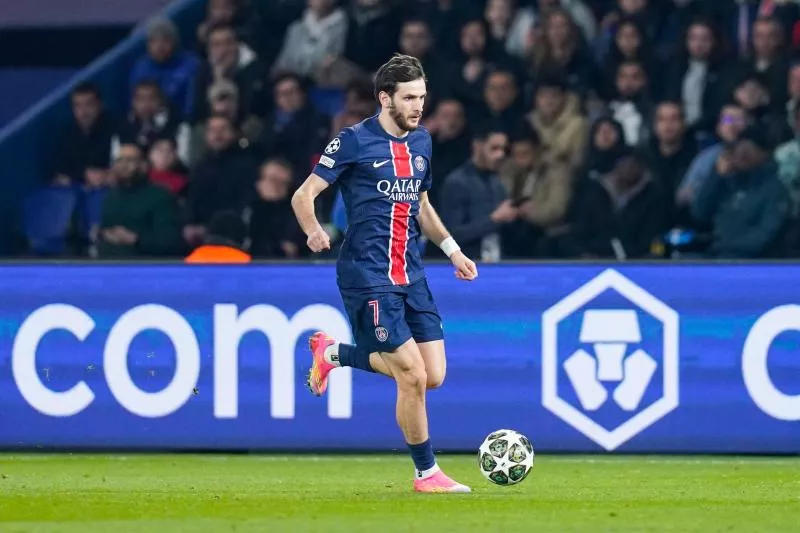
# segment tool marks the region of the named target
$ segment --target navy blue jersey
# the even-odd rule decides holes
[[[327,146],[313,172],[329,183],[339,182],[346,210],[348,226],[337,264],[337,283],[342,288],[362,288],[392,285],[407,285],[424,277],[418,243],[420,228],[416,217],[419,213],[419,194],[431,188],[431,136],[422,126],[400,139],[387,133],[374,116],[352,127],[343,129]]]

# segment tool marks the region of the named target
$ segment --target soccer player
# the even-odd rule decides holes
[[[314,199],[332,183],[339,181],[346,209],[348,226],[337,264],[337,281],[357,345],[343,344],[320,331],[311,336],[312,365],[307,386],[318,396],[325,393],[330,372],[340,366],[384,374],[394,379],[397,385],[396,415],[416,467],[414,490],[421,492],[469,492],[470,488],[449,478],[437,466],[429,437],[426,407],[426,389],[441,386],[445,375],[445,352],[441,319],[425,278],[418,243],[420,232],[439,245],[454,265],[456,278],[471,281],[477,277],[476,264],[463,254],[438,217],[426,193],[431,187],[431,136],[420,124],[426,92],[425,74],[418,59],[397,54],[376,73],[374,93],[381,106],[380,113],[340,132],[327,146],[318,164],[293,197],[292,206],[312,251],[319,252],[330,248],[330,239],[315,217]]]

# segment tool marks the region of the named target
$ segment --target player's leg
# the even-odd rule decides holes
[[[317,396],[324,394],[330,372],[337,367],[349,367],[391,376],[390,371],[377,353],[381,351],[391,351],[404,342],[408,338],[398,338],[394,321],[403,319],[403,296],[401,291],[373,291],[361,289],[349,290],[344,289],[340,291],[353,333],[355,345],[341,343],[322,332],[315,333],[309,340],[309,346],[312,353],[312,366],[307,379],[308,388]]]
[[[413,459],[416,471],[414,489],[419,492],[470,492],[469,487],[456,482],[444,474],[437,465],[429,435],[426,405],[426,388],[427,378],[424,361],[415,340],[410,339],[392,352],[380,354],[396,383],[397,389],[396,418],[405,438]]]
[[[425,364],[427,379],[426,385],[428,389],[436,388],[442,385],[446,372],[446,361],[442,321],[425,278],[408,287],[405,305],[406,320],[420,351],[423,360]]]
[[[417,343],[425,365],[427,380],[426,385],[428,389],[432,389],[440,387],[443,383],[446,375],[446,365],[445,346],[443,340],[433,340],[435,341],[421,342]]]

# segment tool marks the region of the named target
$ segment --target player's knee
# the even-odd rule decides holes
[[[424,393],[428,379],[424,365],[414,365],[403,370],[396,378],[399,387],[406,392],[417,394],[424,394]]]
[[[428,369],[426,373],[427,378],[426,385],[428,389],[434,389],[440,387],[444,382],[445,377],[445,373],[444,369],[438,369],[434,370]]]

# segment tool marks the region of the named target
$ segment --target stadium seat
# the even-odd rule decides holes
[[[77,193],[73,188],[57,187],[50,187],[37,190],[26,198],[23,209],[23,219],[24,231],[32,252],[38,255],[57,255],[64,252],[66,245],[66,238],[77,202]]]
[[[84,192],[80,195],[80,200],[78,208],[80,215],[80,227],[81,237],[88,238],[93,227],[99,225],[101,221],[103,203],[106,195],[107,189],[95,189]]]

